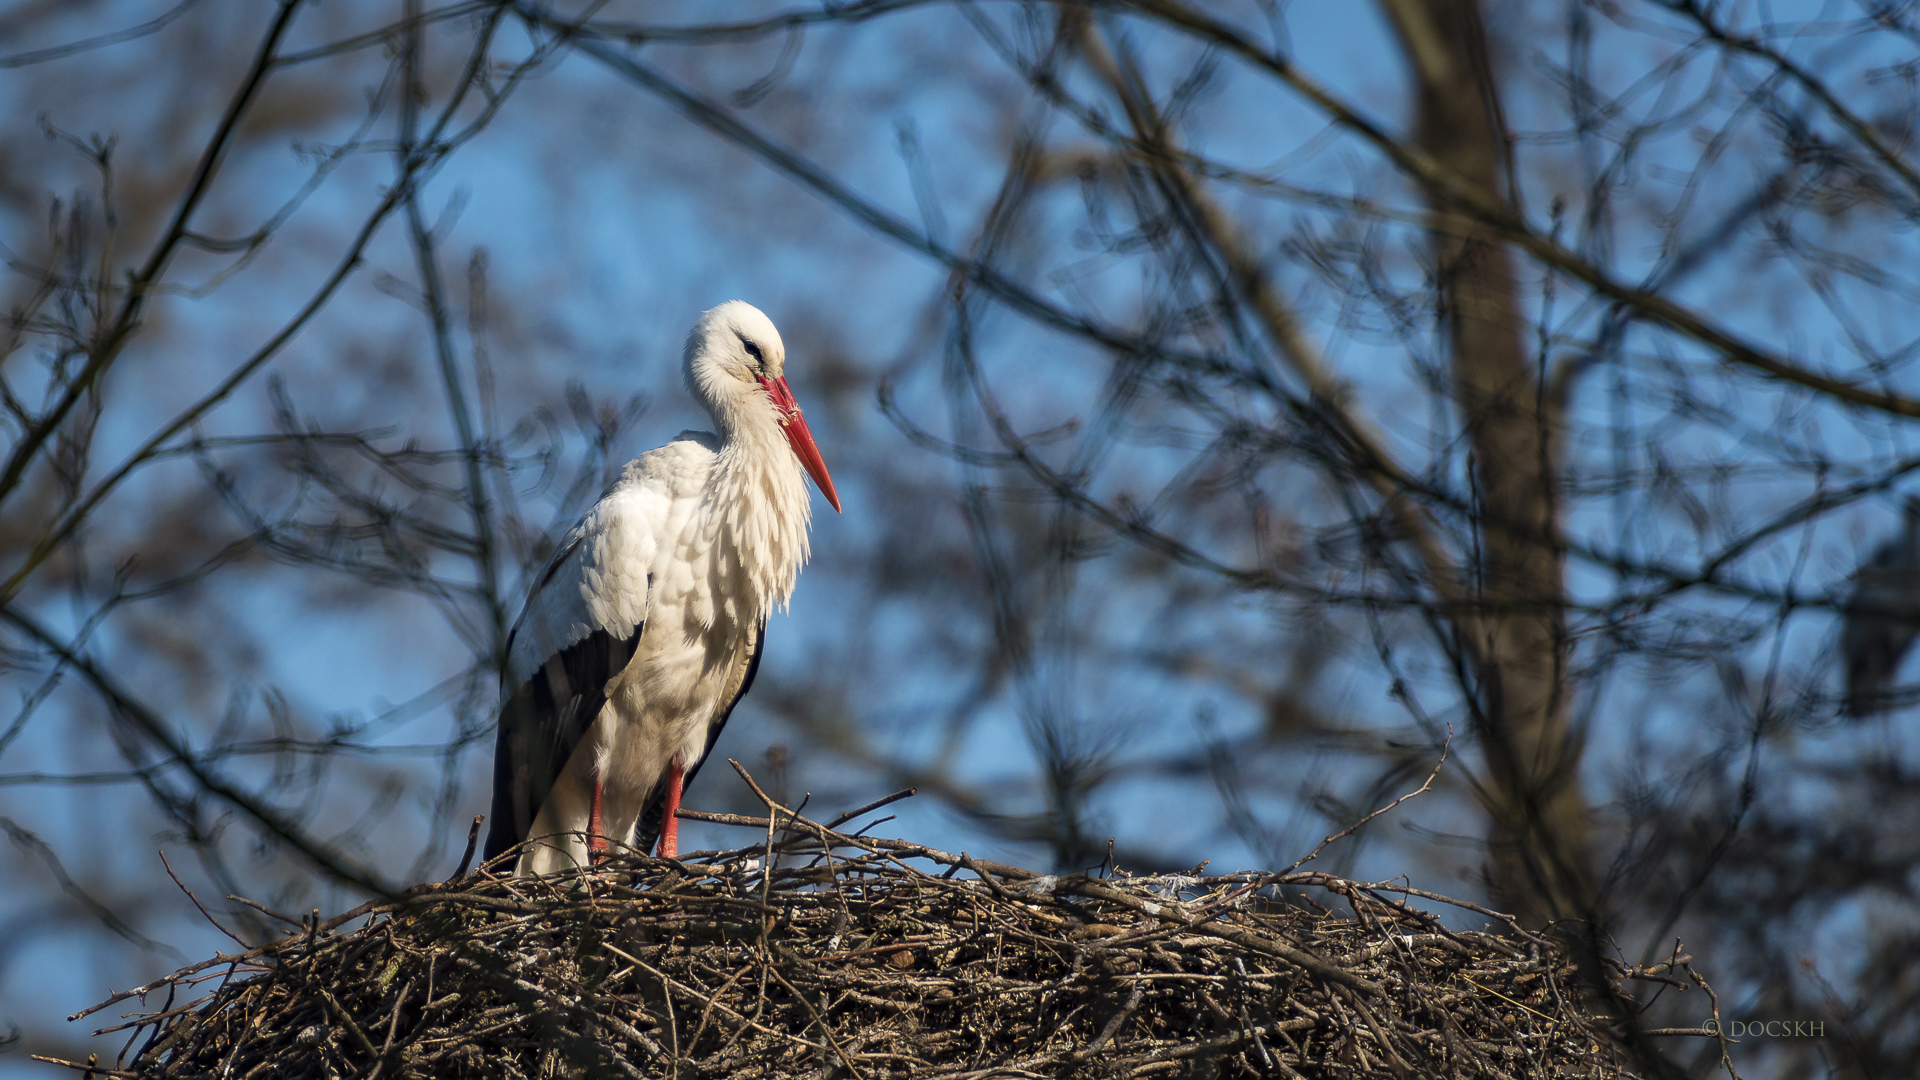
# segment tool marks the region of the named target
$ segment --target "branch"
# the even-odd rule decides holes
[[[1581,281],[1599,293],[1643,312],[1648,318],[1719,352],[1725,360],[1787,383],[1813,390],[1844,402],[1908,418],[1920,418],[1920,400],[1875,391],[1801,367],[1721,327],[1686,306],[1639,287],[1623,283],[1552,238],[1538,233],[1495,194],[1452,171],[1439,161],[1394,136],[1333,94],[1284,56],[1266,49],[1233,27],[1170,0],[1129,0],[1124,5],[1206,40],[1279,78],[1339,123],[1373,145],[1414,180],[1463,213],[1499,231],[1502,237],[1537,260]]]
[[[0,605],[0,619],[14,625],[88,680],[110,709],[158,746],[205,790],[235,807],[305,857],[312,865],[336,879],[381,897],[396,897],[400,891],[369,868],[356,865],[312,838],[282,812],[233,785],[226,778],[199,764],[190,750],[174,736],[172,725],[124,690],[115,679],[86,656],[76,653],[30,616],[9,605]]]
[[[55,408],[24,434],[0,472],[0,501],[13,491],[40,448],[119,355],[138,328],[146,300],[175,250],[187,235],[187,223],[202,200],[249,107],[254,103],[271,67],[274,53],[290,26],[300,0],[283,0],[279,15],[268,28],[252,64],[206,148],[172,220],[141,269],[129,279],[126,298],[111,329],[89,351],[88,362],[68,386]],[[0,589],[0,603],[12,595],[12,590]]]

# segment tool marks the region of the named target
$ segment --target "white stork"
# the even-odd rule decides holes
[[[683,352],[686,386],[712,417],[717,434],[689,431],[637,458],[570,532],[538,579],[512,632],[497,742],[492,822],[485,853],[489,859],[528,839],[517,866],[522,875],[585,865],[614,845],[677,855],[676,811],[682,794],[758,669],[767,615],[786,604],[809,550],[810,503],[803,468],[838,512],[835,488],[784,376],[785,346],[770,319],[752,305],[732,300],[701,315]]]

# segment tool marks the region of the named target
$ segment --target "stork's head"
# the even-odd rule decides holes
[[[743,430],[757,432],[780,431],[795,455],[837,512],[841,509],[833,483],[799,407],[784,378],[785,349],[781,337],[770,319],[753,305],[735,299],[706,311],[694,326],[685,346],[685,379],[690,392],[706,406],[724,436],[733,437]]]

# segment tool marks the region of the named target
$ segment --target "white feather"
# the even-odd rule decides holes
[[[719,433],[689,432],[629,463],[618,480],[569,533],[530,597],[515,630],[507,667],[514,686],[525,683],[549,658],[601,629],[623,640],[641,627],[633,658],[608,685],[606,705],[564,768],[534,822],[530,837],[552,836],[522,857],[520,873],[540,873],[586,862],[586,848],[576,834],[585,829],[595,773],[603,784],[603,826],[614,839],[630,838],[647,801],[676,753],[688,769],[704,754],[709,726],[730,706],[760,625],[777,609],[784,610],[809,551],[810,500],[805,474],[788,441],[778,409],[757,381],[743,342],[756,342],[774,379],[784,371],[784,348],[777,331],[760,311],[736,300],[705,313],[690,336],[685,357],[686,384],[712,415]]]

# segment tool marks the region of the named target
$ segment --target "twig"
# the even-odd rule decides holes
[[[1138,1007],[1143,999],[1145,988],[1143,984],[1136,984],[1123,1007],[1110,1018],[1093,1041],[1074,1053],[1073,1060],[1083,1061],[1097,1051],[1111,1039],[1125,1021]]]
[[[1646,1029],[1639,1033],[1650,1036],[1681,1036],[1704,1037],[1718,1037],[1721,1033],[1714,1029],[1702,1028],[1668,1028]]]
[[[471,824],[464,852],[453,878],[458,879],[463,878],[466,874],[476,850],[479,832],[484,819],[484,815],[474,817]]]
[[[959,854],[959,865],[972,872],[980,880],[985,883],[995,896],[1003,901],[1014,902],[1015,898],[1003,888],[993,876],[982,869],[964,851]]]
[[[208,922],[244,949],[251,949],[253,945],[228,930],[215,919],[193,892],[184,885],[172,869],[163,850],[158,853],[169,876],[180,890],[187,895]]]
[[[292,926],[305,926],[304,922],[300,919],[289,917],[248,898],[228,893],[225,898],[230,901],[239,903],[259,911],[274,919]]]
[[[146,1074],[133,1071],[105,1068],[92,1061],[81,1063],[44,1055],[32,1054],[29,1058],[36,1060],[77,1070],[83,1070],[91,1077],[104,1077],[116,1080],[146,1080]]]
[[[1717,995],[1704,978],[1688,962],[1677,965],[1685,970],[1694,983],[1698,985],[1708,996],[1713,1020],[1713,1035],[1717,1040],[1720,1053],[1720,1062],[1731,1080],[1742,1080],[1731,1060],[1728,1040],[1725,1034],[1725,1025],[1721,1019]],[[1678,956],[1680,950],[1680,943],[1676,941],[1674,953]]]
[[[1279,873],[1290,874],[1306,863],[1313,860],[1330,844],[1351,835],[1366,824],[1413,798],[1429,791],[1448,757],[1454,732],[1450,722],[1447,726],[1448,733],[1439,758],[1432,770],[1421,786],[1400,796],[1391,802],[1369,813],[1340,831],[1325,838],[1309,852]]]
[[[893,793],[853,810],[844,812],[825,824],[826,829],[832,830],[853,819],[896,802],[917,795],[917,788],[911,787]]]
[[[372,1060],[378,1060],[379,1052],[365,1033],[352,1017],[341,1005],[332,993],[324,988],[317,988],[317,994],[335,1020],[343,1026],[353,1038],[356,1045]]]

